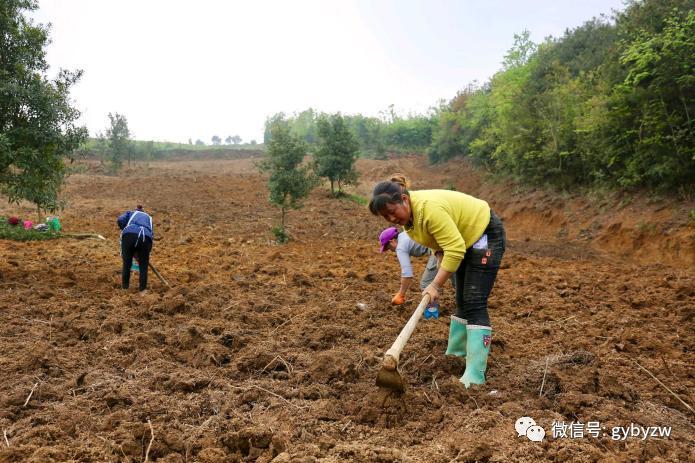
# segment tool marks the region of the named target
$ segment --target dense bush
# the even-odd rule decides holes
[[[346,123],[359,143],[362,154],[383,158],[385,151],[421,150],[426,148],[431,162],[441,162],[457,156],[466,156],[499,172],[504,172],[531,183],[550,183],[564,188],[598,183],[619,186],[644,186],[670,190],[691,191],[695,185],[695,139],[693,121],[695,110],[695,0],[629,0],[625,9],[611,18],[595,18],[557,38],[549,38],[537,45],[530,41],[528,30],[516,36],[514,45],[504,57],[502,69],[483,85],[473,83],[427,116],[398,117],[391,106],[377,118],[359,115],[345,116]],[[310,109],[286,119],[292,132],[311,145],[317,142],[317,122],[323,115]]]
[[[605,19],[594,19],[556,39],[550,38],[536,48],[528,39],[528,33],[516,36],[515,44],[505,58],[504,67],[483,86],[470,86],[440,109],[429,152],[430,159],[435,163],[461,154],[530,182],[549,182],[562,187],[599,182],[622,186],[646,186],[672,190],[695,187],[695,140],[692,117],[695,112],[695,3],[691,0],[646,0],[632,2],[610,22]]]
[[[76,124],[80,114],[71,104],[70,90],[80,79],[82,72],[61,69],[53,81],[47,77],[46,47],[50,43],[49,26],[35,23],[26,14],[38,9],[38,3],[33,0],[5,0],[0,3],[0,192],[11,202],[27,200],[35,204],[38,210],[54,211],[63,205],[58,195],[66,173],[65,161],[73,158],[73,152],[87,136],[87,129]]]
[[[343,115],[344,122],[357,142],[362,155],[383,158],[386,150],[398,151],[417,150],[424,150],[431,144],[433,128],[438,124],[436,117],[413,115],[403,118],[397,116],[391,111],[387,116],[385,111],[380,118],[374,117],[367,117],[360,114],[354,115]],[[309,109],[289,117],[281,112],[267,119],[264,139],[267,144],[270,140],[270,128],[275,120],[281,119],[286,121],[292,133],[304,141],[311,147],[315,147],[320,143],[319,128],[319,122],[332,116]]]

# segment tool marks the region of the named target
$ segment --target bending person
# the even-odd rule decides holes
[[[383,217],[392,224],[403,226],[410,237],[418,243],[436,251],[443,251],[442,262],[433,281],[423,290],[423,294],[429,294],[433,302],[437,302],[442,286],[452,273],[456,273],[456,315],[451,317],[447,354],[466,357],[466,368],[460,380],[465,386],[484,383],[492,332],[487,305],[505,249],[506,236],[503,224],[485,201],[460,192],[445,190],[408,191],[406,180],[403,176],[394,176],[390,181],[380,182],[375,187],[368,207],[372,213]]]
[[[144,212],[142,206],[138,205],[135,211],[127,211],[117,218],[118,225],[121,230],[121,255],[123,260],[122,277],[122,286],[124,290],[129,288],[131,268],[134,255],[137,254],[139,265],[139,291],[143,292],[147,290],[149,258],[153,243],[153,228],[152,219],[150,215]]]
[[[436,275],[438,267],[438,260],[434,252],[412,240],[405,231],[399,233],[397,227],[389,227],[381,232],[379,239],[381,245],[380,250],[382,253],[388,250],[395,252],[401,268],[401,278],[399,291],[392,297],[392,304],[399,305],[404,303],[407,292],[412,285],[414,274],[410,257],[420,257],[428,254],[429,258],[420,280],[420,289],[423,290],[432,282]],[[424,314],[425,318],[438,318],[439,314],[439,307],[437,303],[431,303],[428,307]],[[455,287],[454,281],[452,275],[452,283]]]

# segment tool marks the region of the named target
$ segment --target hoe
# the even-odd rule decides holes
[[[376,379],[376,384],[380,387],[387,388],[400,393],[405,392],[405,384],[398,370],[398,365],[400,354],[415,328],[430,301],[430,295],[426,294],[398,336],[389,350],[385,353],[381,368]]]
[[[149,262],[149,266],[160,280],[166,286],[170,288],[171,287],[169,284],[162,276],[156,268],[151,262]]]

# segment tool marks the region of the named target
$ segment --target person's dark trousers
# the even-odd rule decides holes
[[[505,251],[506,237],[504,226],[499,218],[491,211],[490,221],[485,231],[488,239],[488,249],[480,249],[468,248],[456,273],[456,303],[457,307],[456,316],[467,321],[467,325],[491,326],[487,306],[488,298],[492,289]]]
[[[125,290],[129,288],[131,268],[134,253],[137,253],[139,264],[139,290],[142,291],[147,288],[149,257],[152,247],[152,240],[148,237],[141,237],[138,240],[138,234],[132,233],[127,233],[122,236],[121,243],[121,253],[123,261],[122,278],[122,286]]]

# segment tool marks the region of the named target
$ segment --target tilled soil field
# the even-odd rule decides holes
[[[415,290],[404,307],[391,307],[390,300],[398,285],[399,269],[395,256],[377,253],[377,234],[387,223],[371,216],[365,207],[346,199],[332,199],[325,187],[315,190],[303,209],[289,213],[290,244],[274,245],[270,230],[280,215],[267,201],[266,180],[257,174],[251,159],[162,162],[116,177],[85,173],[71,177],[66,192],[70,206],[61,217],[65,231],[101,233],[107,240],[0,241],[0,431],[0,461],[323,462],[695,461],[694,377],[695,273],[692,261],[673,258],[630,260],[625,252],[609,253],[593,243],[550,228],[557,213],[552,202],[537,205],[538,219],[504,206],[523,199],[504,186],[489,200],[506,223],[510,242],[490,303],[493,337],[487,385],[468,391],[457,382],[464,368],[464,360],[444,356],[453,301],[452,288],[445,289],[440,320],[422,320],[401,356],[401,369],[409,387],[403,396],[381,390],[374,383],[383,356],[420,300]],[[148,294],[121,290],[116,216],[139,202],[154,216],[156,237],[151,260],[172,286],[168,289],[151,273]],[[485,190],[468,181],[475,173],[456,163],[432,170],[416,157],[398,160],[361,162],[362,182],[356,191],[365,195],[374,182],[397,170],[413,176],[416,187],[457,187],[476,195]],[[515,431],[516,420],[528,416],[546,431],[539,443]],[[670,436],[634,435],[636,428],[669,427]],[[3,204],[0,212],[8,216],[15,208]],[[425,259],[415,261],[417,271],[424,269]],[[687,249],[692,240],[677,243]]]

